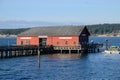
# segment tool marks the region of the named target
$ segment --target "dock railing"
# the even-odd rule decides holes
[[[77,49],[88,48],[86,49],[91,48],[102,48],[103,46],[103,44],[93,43],[95,44],[90,43],[88,44],[84,44],[77,46],[53,46],[54,49],[57,50],[61,49],[66,50],[73,49],[73,50]]]
[[[79,46],[53,46],[54,50],[62,50],[60,49],[65,50],[78,50],[79,49],[80,50],[81,49],[81,45]]]

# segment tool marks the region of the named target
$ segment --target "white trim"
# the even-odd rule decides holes
[[[22,37],[19,39],[32,39],[32,37]]]
[[[37,36],[40,38],[47,38],[49,36]]]
[[[72,39],[72,37],[59,37],[59,39]]]

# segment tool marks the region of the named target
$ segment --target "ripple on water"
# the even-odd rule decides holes
[[[66,57],[60,58],[52,58],[56,56],[55,55],[53,57],[49,55],[48,56],[46,55],[44,56],[43,54],[40,58],[40,69],[38,69],[37,60],[37,56],[25,57],[18,58],[4,59],[0,61],[0,80],[11,80],[9,79],[18,80],[118,80],[120,77],[120,62],[119,64],[120,58],[117,56],[112,57],[110,56],[106,56],[103,54],[88,54],[88,55],[80,57],[75,57],[75,54],[74,57],[75,58],[69,56],[69,58]],[[62,57],[64,55],[63,53]],[[61,55],[59,56],[61,57]],[[72,56],[73,54],[71,55]],[[58,54],[57,56],[58,57]]]

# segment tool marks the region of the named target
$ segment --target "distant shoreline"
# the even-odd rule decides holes
[[[103,37],[120,37],[120,35],[115,35],[107,34],[104,34],[100,35],[94,35],[92,36]]]
[[[18,36],[16,35],[12,35],[0,34],[0,38],[16,38]]]

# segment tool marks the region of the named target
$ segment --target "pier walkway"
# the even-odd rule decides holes
[[[33,45],[27,45],[25,46],[0,46],[0,58],[4,58],[17,57],[24,56],[37,55],[38,53],[38,51],[42,50],[40,51],[47,50],[43,52],[46,52],[44,53],[48,52],[48,49],[49,51],[51,47],[46,47],[48,46],[42,47],[41,47]]]
[[[92,53],[99,52],[99,49],[103,47],[103,44],[83,44],[85,45],[73,46],[55,46],[53,47],[55,52],[58,53]]]
[[[74,46],[43,46],[39,47],[41,46],[32,45],[28,45],[24,46],[26,45],[22,46],[0,46],[0,58],[4,58],[17,57],[24,56],[37,55],[39,51],[41,54],[46,54],[61,53],[70,53],[68,54],[73,53],[92,53],[99,52],[99,49],[104,45],[102,44],[84,44],[86,45]]]

